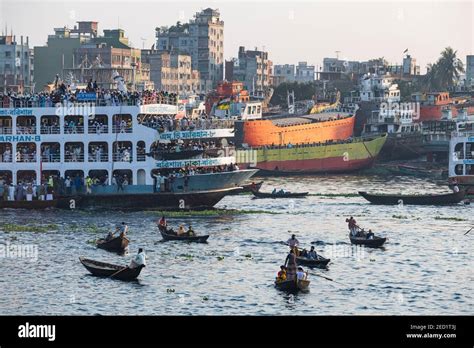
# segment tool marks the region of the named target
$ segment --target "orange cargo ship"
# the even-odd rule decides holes
[[[443,117],[443,110],[450,110],[453,118],[457,117],[459,113],[459,109],[466,108],[468,113],[469,114],[474,113],[474,106],[470,99],[465,97],[459,97],[451,98],[448,92],[432,92],[425,95],[418,95],[416,94],[412,96],[413,101],[421,102],[419,120],[416,122],[441,120]]]
[[[329,112],[322,114],[314,114],[299,116],[291,116],[252,120],[236,123],[236,133],[235,140],[237,147],[246,144],[251,147],[259,147],[268,145],[281,146],[291,144],[311,144],[320,142],[345,140],[352,137],[355,120],[355,116],[351,114],[339,112]]]

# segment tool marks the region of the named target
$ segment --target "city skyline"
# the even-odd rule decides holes
[[[228,60],[237,56],[239,46],[267,50],[274,64],[295,64],[301,60],[320,67],[324,58],[337,56],[341,59],[362,61],[383,56],[390,64],[399,64],[406,49],[417,61],[421,68],[421,73],[425,73],[427,64],[435,62],[444,48],[450,46],[458,51],[458,57],[465,63],[466,55],[474,53],[473,34],[474,30],[473,15],[474,7],[471,1],[457,1],[453,2],[429,1],[392,3],[324,1],[288,3],[216,1],[201,3],[190,1],[173,3],[160,1],[125,2],[121,1],[81,2],[72,1],[64,2],[49,1],[52,7],[44,6],[44,2],[5,0],[0,5],[0,27],[3,33],[6,25],[9,35],[11,30],[18,37],[23,35],[30,37],[30,47],[45,45],[48,36],[54,33],[53,28],[65,26],[73,27],[76,21],[89,20],[99,21],[99,30],[121,27],[136,48],[150,48],[155,42],[155,27],[174,25],[177,21],[186,22],[197,12],[208,7],[219,9],[224,24],[224,58]],[[138,15],[140,24],[135,23]]]

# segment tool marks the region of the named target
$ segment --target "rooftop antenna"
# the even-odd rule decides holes
[[[341,53],[341,51],[337,50],[335,51],[336,55],[336,59],[339,59],[339,53]]]
[[[146,48],[145,47],[146,38],[141,38],[143,37],[139,38],[142,40],[142,49]]]

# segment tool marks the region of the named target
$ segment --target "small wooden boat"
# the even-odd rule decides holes
[[[128,266],[124,266],[116,265],[79,257],[80,261],[83,265],[92,275],[102,277],[110,277],[116,279],[128,281],[136,279],[144,266],[142,265],[136,268],[129,268]]]
[[[252,190],[253,195],[258,198],[271,198],[275,199],[280,198],[302,198],[306,197],[309,193],[308,192],[294,193],[290,192],[278,193],[272,194],[274,193],[269,193]]]
[[[124,252],[127,247],[128,247],[129,243],[129,238],[125,237],[118,236],[118,237],[113,238],[108,241],[104,239],[98,239],[96,243],[97,247],[108,251],[117,252]]]
[[[366,237],[353,237],[353,236],[349,234],[349,237],[352,244],[357,245],[363,245],[367,247],[376,248],[380,247],[386,242],[386,238],[379,237],[375,236],[374,237],[373,239],[366,239]]]
[[[260,182],[253,184],[246,184],[241,186],[241,189],[235,191],[229,194],[230,195],[234,195],[247,192],[252,192],[252,190],[259,191],[262,185],[263,185],[263,181],[260,181]]]
[[[373,204],[388,205],[396,205],[400,204],[413,205],[445,205],[456,204],[460,202],[464,199],[465,195],[465,190],[460,191],[455,193],[439,194],[417,195],[406,195],[398,194],[400,195],[380,194],[370,194],[366,192],[360,191],[359,194],[360,195]]]
[[[317,259],[313,259],[300,256],[296,256],[296,261],[298,265],[302,265],[310,267],[326,267],[327,265],[330,261],[330,259],[325,258],[320,255],[318,255]]]
[[[436,179],[440,180],[448,178],[448,170],[442,168],[432,167],[420,167],[401,164],[397,166],[398,168],[399,174],[407,175],[412,176],[419,177]]]
[[[159,229],[164,241],[185,241],[190,242],[205,243],[209,237],[209,235],[195,236],[179,236],[174,233],[170,233],[170,231],[160,226],[159,225]]]
[[[292,280],[287,280],[285,281],[280,281],[282,282],[275,281],[275,286],[277,289],[282,291],[294,293],[300,291],[304,292],[308,292],[309,290],[310,281],[308,280],[298,280],[300,281]]]

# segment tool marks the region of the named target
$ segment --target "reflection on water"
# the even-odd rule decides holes
[[[48,225],[48,231],[26,232],[0,230],[0,243],[14,245],[36,245],[37,259],[4,257],[0,271],[0,314],[130,315],[141,314],[161,315],[234,314],[266,315],[407,314],[472,314],[474,309],[472,268],[473,234],[463,235],[473,224],[472,206],[427,207],[417,206],[376,206],[353,194],[360,190],[402,192],[442,191],[447,189],[416,179],[395,177],[391,178],[360,176],[324,176],[312,177],[268,178],[262,190],[270,191],[275,187],[295,191],[309,191],[314,194],[305,199],[279,200],[253,199],[251,195],[229,196],[219,203],[218,208],[266,211],[279,213],[238,214],[221,216],[198,216],[169,218],[171,224],[190,223],[197,232],[211,235],[208,244],[163,243],[155,225],[158,213],[142,212],[26,211],[0,210],[1,226]],[[91,277],[78,260],[79,256],[121,264],[129,263],[131,255],[120,256],[96,248],[90,241],[100,237],[122,220],[130,224],[131,254],[142,246],[147,253],[148,264],[135,283]],[[332,259],[328,270],[313,270],[338,282],[332,282],[312,275],[311,292],[294,296],[276,291],[272,282],[288,248],[281,243],[293,232],[305,246],[315,245],[316,249]],[[356,249],[349,244],[344,219],[352,214],[361,225],[389,238],[384,249]]]

